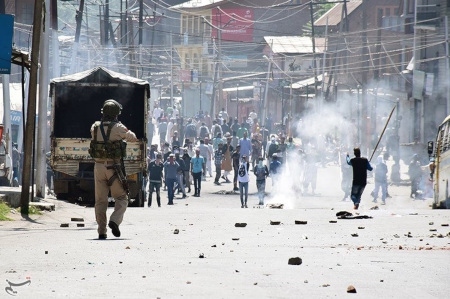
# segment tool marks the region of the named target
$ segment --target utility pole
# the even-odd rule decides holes
[[[448,16],[444,16],[445,36],[445,40],[446,66],[446,75],[447,81],[449,77],[450,79],[450,63],[449,42],[449,37],[448,26],[449,22],[448,20]],[[450,115],[450,86],[448,83],[446,87],[447,91],[447,115]]]
[[[47,132],[47,112],[49,76],[49,49],[50,27],[50,18],[46,17],[44,25],[45,27],[42,34],[42,41],[40,47],[40,64],[41,66],[39,70],[39,84],[38,129],[37,147],[36,155],[37,159],[36,172],[36,197],[45,198],[46,166],[46,147],[49,134]],[[50,8],[50,0],[45,0],[45,5],[46,9]],[[46,182],[50,189],[51,182]],[[45,13],[47,16],[48,9]]]
[[[266,79],[266,84],[264,92],[264,106],[262,120],[263,125],[266,126],[266,122],[268,105],[268,97],[269,81],[271,69],[272,59],[273,59],[272,52],[271,52],[269,57],[268,60],[268,67]]]
[[[171,30],[170,33],[170,96],[171,102],[172,108],[174,104],[173,93],[173,35]],[[201,93],[201,90],[200,91]]]
[[[35,0],[34,9],[32,42],[31,59],[29,94],[27,113],[27,119],[25,131],[24,146],[23,177],[22,176],[21,207],[21,214],[27,215],[29,212],[30,188],[30,176],[32,171],[31,164],[33,152],[32,151],[33,144],[36,112],[36,104],[37,86],[38,72],[39,52],[41,36],[43,15],[43,0]],[[33,193],[30,197],[34,197]]]
[[[367,75],[369,63],[368,55],[367,42],[367,0],[363,0],[362,5],[362,52],[361,56],[362,70],[362,80],[361,84],[362,90],[362,112],[362,128],[358,128],[364,132],[361,135],[361,144],[364,149],[368,151],[370,137],[368,132],[367,109]]]
[[[78,54],[79,43],[79,39],[80,37],[82,20],[84,7],[84,0],[80,0],[79,8],[76,12],[76,17],[75,15],[76,23],[76,29],[74,42],[72,52],[72,56],[71,73],[76,73],[76,68],[77,64],[76,62]]]
[[[210,115],[213,116],[215,115],[215,101],[217,89],[217,85],[219,85],[219,103],[222,103],[221,99],[222,89],[221,87],[222,85],[219,72],[221,71],[221,64],[222,66],[221,59],[221,29],[219,29],[218,32],[218,52],[216,60],[214,76],[213,82],[212,101],[210,109]]]
[[[310,8],[311,28],[311,38],[312,44],[313,62],[314,82],[314,94],[317,95],[317,84],[318,80],[317,78],[316,59],[315,43],[314,16],[314,11],[313,2],[312,0],[308,3],[310,4]]]

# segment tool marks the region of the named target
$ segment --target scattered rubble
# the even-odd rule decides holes
[[[304,225],[308,224],[307,223],[307,221],[295,220],[295,224]]]
[[[279,221],[270,221],[270,225],[279,225],[282,223]]]
[[[179,229],[175,229],[173,233],[175,234],[179,234]]]
[[[353,285],[349,285],[347,288],[347,293],[357,293],[357,292],[354,286]]]
[[[351,234],[352,237],[356,237],[360,236],[356,233]]]
[[[235,227],[246,227],[247,225],[247,223],[235,223]]]
[[[199,258],[205,258],[204,254],[202,253],[200,253],[199,256]]]
[[[84,219],[82,218],[71,218],[71,221],[74,222],[84,222]]]
[[[69,227],[69,224],[67,223],[61,223],[60,227]]]
[[[301,265],[302,263],[302,259],[299,257],[291,257],[293,258],[289,258],[288,263],[290,265]]]
[[[77,223],[77,227],[85,227],[85,224],[83,223]]]
[[[285,204],[280,204],[277,203],[273,204],[268,204],[267,207],[273,209],[283,209],[284,205]]]

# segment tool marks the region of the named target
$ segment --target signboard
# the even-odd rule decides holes
[[[432,96],[434,83],[434,74],[432,73],[427,73],[426,76],[425,91],[425,95],[430,96]]]
[[[0,26],[1,30],[0,39],[0,74],[11,74],[11,63],[12,45],[13,39],[14,19],[14,15],[0,14]]]
[[[423,99],[423,93],[425,78],[425,72],[417,70],[414,70],[413,73],[413,98],[421,100]]]
[[[254,17],[254,13],[252,9],[243,8],[229,9],[214,8],[212,11],[212,22],[213,26],[212,35],[213,37],[218,38],[218,30],[217,28],[221,29],[221,38],[223,42],[229,41],[246,42],[253,42]]]

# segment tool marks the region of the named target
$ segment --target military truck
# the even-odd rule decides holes
[[[130,192],[130,206],[143,206],[146,197],[145,188],[146,155],[147,127],[150,93],[149,82],[111,71],[103,67],[97,67],[93,69],[63,77],[53,79],[50,84],[51,110],[52,117],[50,134],[51,142],[50,166],[54,172],[54,191],[58,199],[74,200],[89,204],[95,202],[94,163],[88,152],[90,145],[91,137],[90,128],[94,122],[101,119],[101,109],[105,100],[113,99],[119,102],[123,107],[119,120],[137,135],[139,142],[128,142],[124,161]]]

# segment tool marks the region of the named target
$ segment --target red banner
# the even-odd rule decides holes
[[[221,29],[221,37],[222,41],[228,41],[253,42],[254,14],[252,9],[224,9],[214,8],[212,14],[212,24],[216,27]],[[218,38],[218,29],[213,28],[212,33],[213,37]]]

